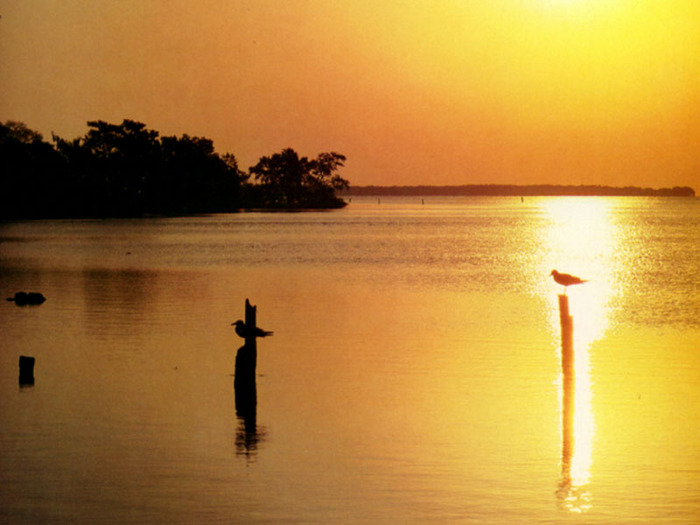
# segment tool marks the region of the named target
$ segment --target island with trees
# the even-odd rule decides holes
[[[126,119],[120,124],[89,120],[86,135],[69,141],[52,134],[52,142],[45,141],[41,134],[16,121],[0,122],[0,219],[131,217],[223,213],[252,209],[331,209],[346,206],[345,197],[369,195],[374,196],[639,196],[694,197],[696,192],[690,187],[659,188],[619,187],[588,185],[496,185],[426,186],[352,186],[338,174],[347,159],[344,155],[334,152],[321,153],[315,158],[302,157],[292,147],[262,158],[246,172],[240,169],[234,154],[217,154],[211,139],[191,136],[162,136],[142,123]]]
[[[312,159],[300,156],[290,148],[263,158],[246,172],[241,170],[233,153],[217,154],[211,139],[188,136],[163,136],[139,122],[125,119],[120,125],[101,121],[90,121],[85,136],[70,140],[53,135],[51,144],[21,122],[8,121],[0,124],[0,219],[46,218],[135,217],[153,215],[178,215],[231,212],[254,208],[299,209],[339,208],[347,204],[335,192],[349,188],[349,183],[337,173],[347,158],[336,152],[322,153]]]

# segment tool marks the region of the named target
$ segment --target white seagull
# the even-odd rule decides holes
[[[579,277],[564,273],[560,273],[556,270],[552,270],[549,276],[553,276],[555,282],[565,287],[565,294],[566,292],[566,288],[571,285],[581,284],[587,282],[587,280],[583,280]]]
[[[273,334],[273,332],[264,330],[258,327],[250,327],[246,325],[244,321],[238,320],[231,326],[235,326],[235,330],[236,334],[242,338],[255,337],[265,337]]]

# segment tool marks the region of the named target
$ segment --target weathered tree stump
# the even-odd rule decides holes
[[[235,365],[234,387],[236,416],[241,420],[242,428],[237,435],[236,444],[246,455],[254,451],[259,440],[257,428],[257,398],[256,375],[257,353],[257,338],[253,335],[245,338],[245,344],[237,350]],[[248,299],[246,299],[245,310],[245,322],[246,328],[251,328],[246,332],[254,333],[253,329],[256,325],[256,306],[251,305]]]
[[[27,356],[19,356],[19,386],[30,386],[34,385],[34,374],[35,358]]]
[[[241,398],[248,397],[246,392],[250,390],[255,391],[255,379],[257,359],[257,339],[255,336],[245,337],[245,344],[238,351],[236,356],[234,385],[237,397],[237,408],[238,403],[239,393]],[[245,320],[246,328],[251,328],[256,326],[256,307],[250,304],[249,300],[246,298],[245,311]],[[252,333],[252,329],[247,331]]]

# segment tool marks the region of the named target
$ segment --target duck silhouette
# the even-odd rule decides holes
[[[555,282],[565,287],[565,293],[568,286],[573,285],[582,284],[588,281],[572,275],[565,273],[560,273],[555,268],[550,274],[553,278]]]
[[[273,335],[273,331],[267,331],[255,326],[250,326],[246,325],[244,321],[238,320],[231,325],[235,326],[235,330],[236,334],[242,338],[257,337],[264,337],[268,336]]]

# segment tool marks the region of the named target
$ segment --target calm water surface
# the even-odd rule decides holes
[[[9,296],[20,290],[43,292],[49,300],[37,308],[0,304],[0,523],[700,523],[700,202],[696,199],[510,198],[392,199],[355,199],[342,211],[311,213],[260,213],[163,219],[0,223],[0,293]],[[242,343],[229,324],[243,316],[245,298],[258,305],[258,324],[276,334],[258,342],[256,413],[236,414],[233,382],[235,355]],[[563,432],[563,387],[557,295],[563,291],[548,276],[553,267],[591,280],[567,291],[574,319],[575,403],[573,432]],[[36,356],[35,386],[18,385],[18,355]]]

